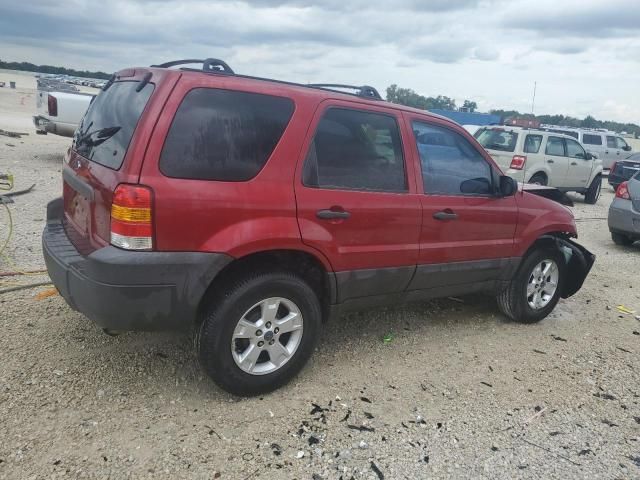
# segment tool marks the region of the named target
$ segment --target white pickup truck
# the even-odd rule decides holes
[[[39,80],[36,101],[36,114],[33,118],[37,133],[44,134],[50,133],[69,137],[73,136],[95,94],[80,92],[77,88],[62,82],[55,82]]]

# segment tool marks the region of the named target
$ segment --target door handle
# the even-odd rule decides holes
[[[440,211],[433,214],[433,218],[439,220],[454,220],[458,218],[458,216],[456,213],[444,211]]]
[[[316,212],[316,216],[320,219],[346,219],[350,218],[350,213],[346,211],[331,210],[327,209],[323,209]]]
[[[578,165],[578,163],[576,162],[571,162],[571,165],[574,166]]]
[[[550,159],[548,159],[547,162],[548,163],[552,164],[553,162],[554,164],[554,160]]]

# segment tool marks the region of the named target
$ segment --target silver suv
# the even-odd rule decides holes
[[[594,204],[599,199],[602,177],[602,161],[586,151],[584,147],[572,137],[563,134],[534,129],[504,126],[483,127],[475,133],[475,137],[501,167],[505,174],[521,182],[552,186],[564,191],[572,191],[584,194],[586,203]]]

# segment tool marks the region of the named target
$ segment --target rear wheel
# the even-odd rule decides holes
[[[600,196],[602,179],[600,175],[597,175],[593,180],[586,193],[585,194],[585,202],[588,204],[595,204]]]
[[[559,300],[565,279],[566,266],[564,257],[557,249],[549,248],[541,248],[531,252],[525,259],[507,288],[497,296],[499,309],[512,320],[523,323],[533,323],[544,319],[554,308]]]
[[[611,235],[612,239],[616,245],[625,246],[629,246],[633,244],[635,241],[631,238],[623,234],[612,232],[611,231]]]
[[[548,180],[545,174],[541,173],[535,173],[531,178],[528,183],[532,184],[543,185],[541,186],[546,186],[548,182]]]
[[[320,331],[322,314],[319,300],[309,285],[300,277],[284,272],[258,274],[240,281],[213,299],[196,336],[196,348],[199,360],[208,375],[223,389],[236,395],[255,395],[271,391],[285,384],[299,372],[311,355]]]

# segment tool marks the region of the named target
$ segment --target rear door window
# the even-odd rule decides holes
[[[268,160],[284,132],[295,108],[292,99],[251,93],[208,88],[197,88],[190,91],[184,98],[175,115],[162,150],[159,164],[161,172],[167,176],[176,178],[223,181],[246,181],[256,176]]]
[[[534,154],[539,152],[543,137],[540,135],[527,135],[525,138],[524,149],[524,153],[534,153]]]
[[[72,148],[79,154],[94,162],[115,170],[120,168],[132,137],[141,115],[154,89],[154,85],[150,83],[146,84],[140,92],[135,91],[140,82],[134,81],[114,82],[107,90],[102,92],[94,98],[74,136]]]
[[[414,122],[413,126],[420,158],[425,193],[440,195],[492,195],[492,169],[480,152],[461,135],[451,130],[421,122]]]
[[[583,134],[583,143],[589,145],[602,145],[602,136],[600,135],[587,134]]]
[[[303,184],[308,187],[351,190],[366,190],[386,192],[405,192],[407,188],[401,137],[396,119],[389,115],[342,108],[330,108],[324,115],[319,123],[305,161],[303,173]]]
[[[483,129],[476,133],[476,138],[481,145],[487,149],[497,150],[501,151],[514,152],[518,137],[518,133],[501,129]]]
[[[545,154],[555,156],[566,156],[565,152],[564,141],[561,137],[549,136],[547,142]]]

